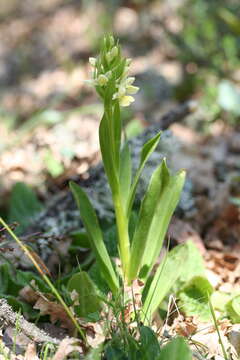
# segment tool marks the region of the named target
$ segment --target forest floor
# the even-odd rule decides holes
[[[0,91],[1,97],[0,120],[0,206],[2,215],[9,216],[12,188],[16,182],[23,182],[31,186],[44,206],[48,206],[50,199],[60,192],[68,192],[68,183],[70,179],[86,178],[89,169],[99,163],[98,129],[102,108],[92,90],[84,81],[91,75],[87,60],[96,51],[98,44],[98,32],[102,33],[102,25],[96,20],[100,13],[104,17],[105,9],[99,1],[82,9],[78,1],[70,1],[66,5],[62,0],[17,2],[12,0],[0,12],[1,55],[0,64]],[[187,169],[192,205],[186,206],[186,212],[174,216],[169,229],[172,246],[191,240],[197,247],[204,260],[207,279],[214,289],[220,305],[215,315],[220,318],[219,329],[226,349],[230,349],[231,359],[237,360],[240,355],[240,303],[232,304],[232,316],[224,316],[222,296],[239,301],[240,267],[240,145],[239,127],[232,126],[221,118],[216,119],[204,133],[197,129],[205,120],[201,106],[196,105],[196,111],[181,122],[169,126],[177,149],[171,152],[169,160],[172,170]],[[177,60],[175,48],[165,37],[162,29],[155,24],[148,25],[148,19],[142,19],[141,8],[121,6],[114,12],[113,26],[115,31],[123,41],[124,52],[133,59],[131,72],[141,89],[132,110],[123,114],[130,136],[138,134],[150,124],[156,123],[163,114],[177,105],[178,101],[174,96],[174,90],[181,82],[184,75],[183,65]],[[181,313],[181,307],[175,318],[165,322],[163,329],[171,336],[178,334],[188,338],[193,350],[204,349],[205,359],[223,359],[218,334],[212,320],[202,321],[198,315]],[[173,9],[166,4],[153,9],[167,16],[170,29],[176,31],[180,25]],[[16,345],[30,351],[29,360],[35,352],[18,335]],[[8,343],[14,328],[12,323],[4,332],[4,344]],[[186,100],[198,100],[200,93],[195,93]],[[48,324],[53,337],[56,330],[53,325]],[[72,345],[66,342],[62,348]],[[64,359],[59,355],[55,360]],[[92,23],[97,24],[92,30]]]

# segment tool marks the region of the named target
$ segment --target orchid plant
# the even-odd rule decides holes
[[[157,134],[144,145],[141,151],[138,169],[134,175],[131,164],[131,152],[127,141],[123,144],[122,131],[121,108],[128,106],[134,101],[133,95],[140,89],[134,85],[135,78],[128,75],[131,60],[123,57],[119,43],[110,35],[103,38],[99,57],[89,59],[92,69],[93,79],[89,81],[94,86],[104,105],[104,111],[99,129],[99,138],[101,155],[111,192],[115,213],[118,238],[117,238],[122,278],[120,278],[114,267],[105,245],[97,216],[85,192],[74,181],[69,184],[79,208],[82,220],[88,234],[89,240],[102,274],[113,295],[117,295],[122,285],[130,286],[134,280],[141,278],[144,284],[148,281],[154,265],[161,250],[170,220],[179,200],[184,183],[185,172],[181,171],[174,175],[171,175],[164,159],[152,174],[148,188],[142,199],[137,222],[133,236],[130,239],[129,222],[135,198],[137,187],[141,174],[148,159],[158,144],[161,134]],[[150,284],[146,287],[143,302],[143,312],[150,317],[181,272],[178,271],[183,264],[186,250],[182,247],[170,251],[166,259],[158,268]]]

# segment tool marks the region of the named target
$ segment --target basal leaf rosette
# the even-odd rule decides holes
[[[99,56],[96,58],[91,57],[89,60],[93,70],[92,72],[93,78],[91,82],[95,87],[101,98],[110,105],[114,101],[118,101],[121,106],[125,107],[130,105],[134,101],[133,94],[136,94],[139,88],[133,85],[135,78],[133,77],[129,77],[129,67],[131,63],[131,59],[127,59],[122,56],[120,47],[117,41],[111,36],[104,37]]]

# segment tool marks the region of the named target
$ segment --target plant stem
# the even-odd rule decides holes
[[[77,330],[84,340],[86,341],[86,339],[85,335],[74,316],[74,315],[71,310],[64,301],[60,294],[59,293],[50,280],[43,272],[41,268],[28,249],[5,222],[0,216],[0,222],[12,237],[17,243],[26,255],[31,261],[51,290],[61,304],[72,321],[72,322]]]
[[[227,360],[229,359],[224,346],[221,335],[219,329],[216,317],[214,310],[209,294],[208,295],[209,305],[211,314],[213,318],[213,323],[214,321],[215,328],[217,332],[220,345],[221,346],[223,355],[225,360]]]
[[[119,248],[121,261],[122,263],[124,277],[127,281],[126,276],[127,276],[130,257],[130,246],[128,230],[128,222],[124,212],[123,206],[122,206],[120,194],[118,194],[113,198],[115,211],[117,227],[119,240]]]

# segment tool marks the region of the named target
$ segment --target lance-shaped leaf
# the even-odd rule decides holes
[[[101,230],[99,226],[98,220],[95,212],[87,196],[83,190],[74,182],[70,182],[70,188],[74,196],[80,211],[82,221],[88,234],[91,245],[94,252],[100,268],[105,279],[113,293],[117,292],[119,285],[117,277],[112,265],[111,261],[104,243]]]
[[[131,159],[130,151],[128,143],[126,142],[123,147],[121,151],[120,158],[120,190],[123,202],[124,208],[125,210],[126,208],[127,200],[128,198],[131,185],[131,179],[132,174]]]
[[[173,176],[169,176],[168,181],[164,181],[162,189],[149,230],[148,237],[142,260],[142,267],[140,276],[144,278],[151,270],[156,260],[159,255],[171,218],[177,205],[179,201],[184,184],[186,175],[185,171],[181,171]],[[167,168],[164,170],[167,171]]]
[[[179,200],[184,183],[185,177],[185,172],[182,171],[174,176],[170,175],[164,159],[161,164],[154,172],[151,179],[150,184],[142,203],[140,211],[138,224],[134,235],[131,250],[131,258],[129,270],[129,280],[132,280],[137,277],[140,266],[141,266],[140,278],[144,278],[148,275],[158,256],[161,249],[166,232],[173,213]]]
[[[139,217],[135,232],[133,238],[131,249],[131,257],[129,271],[129,280],[136,278],[140,267],[142,263],[142,260],[147,243],[149,238],[149,234],[151,230],[151,227],[158,203],[159,200],[164,187],[164,184],[168,182],[169,178],[169,174],[164,160],[159,167],[155,170],[151,178],[150,183],[144,198],[143,199],[140,210]]]
[[[148,323],[149,320],[151,320],[153,314],[176,281],[181,274],[185,266],[187,259],[189,255],[189,248],[186,244],[177,246],[172,250],[168,253],[165,259],[160,265],[157,270],[154,276],[150,286],[145,297],[142,311],[145,323]]]
[[[138,183],[139,180],[142,172],[147,161],[150,156],[155,149],[160,139],[161,133],[161,132],[154,137],[144,144],[144,145],[141,152],[140,163],[135,176],[134,179],[130,192],[127,207],[127,213],[128,217],[130,216],[132,207],[134,200]]]

